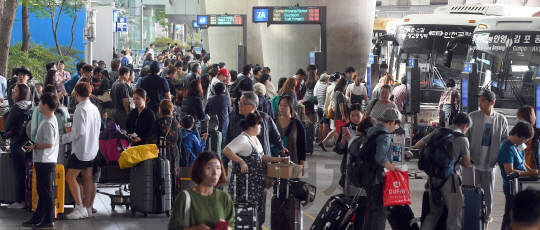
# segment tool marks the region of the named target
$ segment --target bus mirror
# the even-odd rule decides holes
[[[451,65],[453,53],[453,49],[451,50],[446,50],[444,54],[444,60],[443,65],[448,68],[451,68]]]

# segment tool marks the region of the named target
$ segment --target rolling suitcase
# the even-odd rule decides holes
[[[10,204],[16,202],[16,178],[14,170],[12,161],[9,152],[0,152],[0,192],[0,203],[8,203]]]
[[[462,230],[483,230],[485,227],[486,210],[484,196],[484,192],[481,187],[466,185],[462,185],[462,191],[464,199],[463,217]],[[475,167],[472,163],[473,181],[475,181]]]
[[[414,218],[415,220],[414,214],[412,210],[409,205],[398,205],[396,206],[389,206],[389,213],[387,217],[387,219],[390,224],[392,229],[395,230],[418,230],[420,229],[417,223],[414,223]]]
[[[171,196],[171,184],[170,165],[169,160],[164,158],[164,152],[160,152],[160,156],[154,159],[144,161],[131,168],[130,187],[130,191],[131,211],[134,216],[136,212],[142,212],[146,218],[149,213],[156,214],[166,213],[169,217],[172,203]]]
[[[271,198],[271,230],[292,229],[303,229],[303,217],[302,213],[303,207],[302,207],[300,199],[289,193],[290,190],[289,183],[287,183],[286,188],[286,194],[284,195],[278,190]],[[279,179],[277,183],[281,183]]]
[[[351,207],[352,209],[353,198],[344,194],[337,194],[339,195],[332,196],[326,203],[311,226],[310,230],[330,230],[345,229],[348,223],[347,220],[347,214],[350,213]],[[348,219],[352,218],[352,214]]]
[[[306,144],[307,148],[306,150],[306,154],[309,153],[312,155],[313,155],[313,146],[315,133],[314,130],[314,125],[313,123],[309,121],[304,121],[306,122],[303,122],[305,130],[306,130]]]
[[[247,173],[246,175],[246,194],[245,199],[236,199],[236,176],[234,176],[234,184],[233,203],[235,211],[235,230],[257,230],[259,227],[257,204],[248,200],[248,184],[249,178]]]
[[[207,151],[211,151],[216,152],[220,157],[222,154],[222,147],[221,149],[222,143],[222,134],[220,131],[214,130],[209,130],[208,133],[209,133],[208,140],[206,144],[205,150]]]
[[[55,217],[62,220],[64,216],[64,198],[66,193],[64,185],[66,185],[65,178],[66,173],[63,164],[56,164],[56,171],[54,183],[55,195]],[[39,198],[37,191],[36,173],[34,167],[32,175],[32,210],[34,213],[37,208],[37,205]]]

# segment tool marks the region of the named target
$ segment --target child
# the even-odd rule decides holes
[[[196,157],[195,153],[203,152],[206,146],[206,142],[205,142],[208,137],[208,133],[205,133],[202,138],[202,141],[199,141],[197,132],[192,130],[194,126],[195,122],[194,118],[189,115],[185,115],[182,119],[181,124],[182,122],[182,142],[190,159],[188,164],[190,167],[193,163]]]
[[[23,226],[30,227],[34,229],[54,229],[54,205],[53,179],[55,178],[59,144],[59,139],[58,124],[54,112],[59,105],[58,97],[51,93],[44,93],[41,97],[39,105],[39,111],[45,116],[39,126],[35,140],[35,145],[30,146],[26,146],[27,151],[33,151],[33,160],[37,178],[36,180],[37,186],[36,186],[39,199],[36,210],[31,219],[22,223]]]

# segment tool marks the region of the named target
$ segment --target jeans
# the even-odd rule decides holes
[[[381,184],[372,185],[366,188],[368,197],[368,206],[371,207],[369,211],[368,215],[364,224],[364,230],[378,230],[385,229],[385,226],[388,214],[388,209],[383,206],[383,191],[384,183],[379,183]]]
[[[20,154],[17,150],[22,144],[22,142],[18,143],[10,144],[10,147],[11,157],[15,173],[16,179],[16,202],[20,203],[24,203],[25,201],[25,180],[26,158],[26,154]]]
[[[114,122],[118,125],[119,125],[121,130],[126,130],[126,122],[128,118],[129,115],[127,114],[126,113],[124,109],[120,109],[114,108],[112,110],[112,118]]]
[[[505,205],[504,209],[505,211],[503,216],[503,220],[501,226],[501,230],[507,230],[509,227],[511,223],[510,212],[512,209],[512,204],[515,197],[515,195],[511,195],[510,192],[510,187],[503,187],[503,191],[505,196]]]
[[[55,191],[53,187],[56,171],[56,163],[41,163],[37,162],[33,164],[36,171],[36,187],[39,198],[36,210],[32,218],[32,219],[37,220],[42,220],[43,223],[54,223],[55,205],[55,201],[54,197]]]

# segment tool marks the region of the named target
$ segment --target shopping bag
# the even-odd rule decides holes
[[[395,172],[389,171],[385,169],[384,189],[383,194],[384,206],[405,205],[411,205],[410,196],[409,183],[408,170],[406,165],[401,167],[396,167],[397,169]]]

